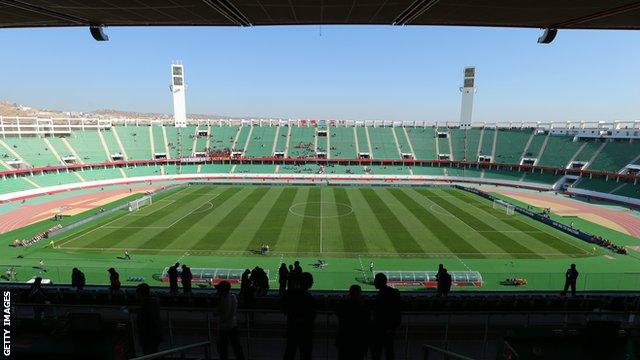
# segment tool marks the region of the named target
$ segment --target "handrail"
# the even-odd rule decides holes
[[[197,348],[202,347],[205,349],[205,360],[210,358],[209,354],[208,347],[212,345],[210,341],[203,341],[205,342],[196,343],[175,348],[161,351],[156,353],[142,356],[131,359],[132,360],[144,360],[157,359],[169,355],[178,353]]]
[[[446,356],[448,358],[450,358],[460,360],[476,360],[476,359],[466,356],[455,353],[451,351],[447,350],[431,345],[427,344],[423,344],[424,354],[424,360],[428,360],[430,350],[434,351]]]

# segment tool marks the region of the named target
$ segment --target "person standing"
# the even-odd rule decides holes
[[[178,292],[178,270],[177,270],[180,265],[179,263],[175,263],[174,265],[169,268],[168,273],[170,289],[170,293],[174,294]]]
[[[369,269],[372,276],[373,276],[374,268],[374,263],[372,260],[369,265]]]
[[[185,264],[182,265],[182,270],[180,276],[181,281],[184,293],[187,294],[192,292],[192,280],[193,276],[191,271],[189,267]]]
[[[563,296],[566,295],[568,289],[571,288],[571,295],[575,297],[576,289],[576,283],[579,273],[576,268],[576,264],[571,264],[569,269],[565,272],[565,284],[562,293]]]
[[[436,276],[437,288],[437,292],[438,296],[442,296],[444,293],[445,276],[444,274],[446,270],[444,268],[443,264],[439,264],[438,269]]]
[[[76,268],[72,268],[72,279],[71,283],[72,287],[77,289],[79,291],[83,290],[84,285],[85,287],[86,281],[85,276],[83,272]]]
[[[124,252],[124,259],[129,260],[131,260],[131,257],[128,251],[128,250],[125,249]]]
[[[236,360],[244,360],[243,350],[240,344],[238,334],[236,313],[238,304],[235,294],[230,294],[231,284],[227,281],[222,281],[215,286],[219,297],[218,311],[219,319],[219,355],[221,360],[229,360],[228,349],[229,342],[231,344]]]
[[[110,286],[109,288],[112,293],[116,292],[120,290],[121,284],[119,278],[119,274],[113,267],[108,269],[109,274],[110,278]]]
[[[374,300],[373,312],[372,337],[372,358],[375,360],[381,359],[384,350],[386,360],[394,360],[394,341],[395,333],[401,322],[401,299],[399,291],[387,285],[387,279],[386,275],[382,273],[375,274],[374,284],[378,292]]]
[[[336,310],[336,315],[339,319],[338,330],[336,336],[336,343],[339,360],[361,360],[367,355],[369,337],[370,321],[370,315],[362,297],[362,291],[360,285],[352,285],[347,296],[343,302],[339,304]]]
[[[316,307],[315,300],[309,291],[313,284],[313,277],[309,272],[305,272],[300,275],[300,282],[298,287],[288,289],[281,301],[281,306],[287,318],[286,333],[286,345],[283,360],[294,360],[296,353],[300,348],[300,359],[305,360],[312,360],[312,349],[316,311]]]
[[[289,276],[289,272],[285,263],[282,263],[279,269],[278,273],[279,277],[278,279],[279,285],[279,294],[282,295],[286,292],[288,276]]]
[[[159,345],[162,340],[161,323],[160,310],[157,298],[151,296],[151,293],[149,285],[145,283],[140,283],[136,289],[136,294],[140,302],[140,307],[137,316],[137,323],[139,339],[143,351],[143,355],[149,355],[157,352]]]

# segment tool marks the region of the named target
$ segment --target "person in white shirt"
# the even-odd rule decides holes
[[[238,336],[237,321],[236,315],[238,302],[235,294],[230,293],[231,284],[226,281],[222,281],[215,286],[219,297],[218,311],[219,321],[219,355],[221,360],[225,360],[229,359],[228,350],[229,343],[231,343],[236,360],[245,360],[243,350],[240,344]]]

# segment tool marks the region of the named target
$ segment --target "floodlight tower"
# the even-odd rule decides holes
[[[185,98],[186,86],[184,79],[184,69],[183,65],[179,63],[171,64],[171,81],[170,89],[173,95],[174,115],[174,125],[177,129],[176,134],[175,144],[178,159],[182,159],[182,143],[181,130],[186,127],[186,102]],[[177,167],[177,173],[181,175],[182,171],[181,160],[176,163]]]
[[[476,91],[475,82],[475,67],[465,67],[464,70],[463,85],[460,89],[462,96],[461,108],[460,123],[460,127],[463,129],[467,129],[471,127],[474,95]]]
[[[184,68],[181,63],[171,64],[171,70],[172,82],[170,88],[173,95],[174,115],[174,125],[179,128],[183,128],[186,127],[186,106],[185,95],[186,87],[184,79]]]
[[[460,122],[460,129],[465,129],[464,142],[464,160],[469,161],[467,154],[467,130],[471,128],[472,121],[473,101],[476,90],[475,83],[475,67],[465,67],[463,75],[463,86],[459,88],[462,94]]]

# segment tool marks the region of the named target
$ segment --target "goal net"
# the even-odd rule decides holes
[[[514,215],[515,213],[515,206],[504,201],[500,200],[494,200],[493,203],[493,209],[500,210],[498,211],[503,211],[508,215]]]
[[[141,198],[130,202],[129,203],[129,210],[130,212],[137,211],[143,206],[147,206],[152,204],[152,197],[150,196],[145,196]]]

